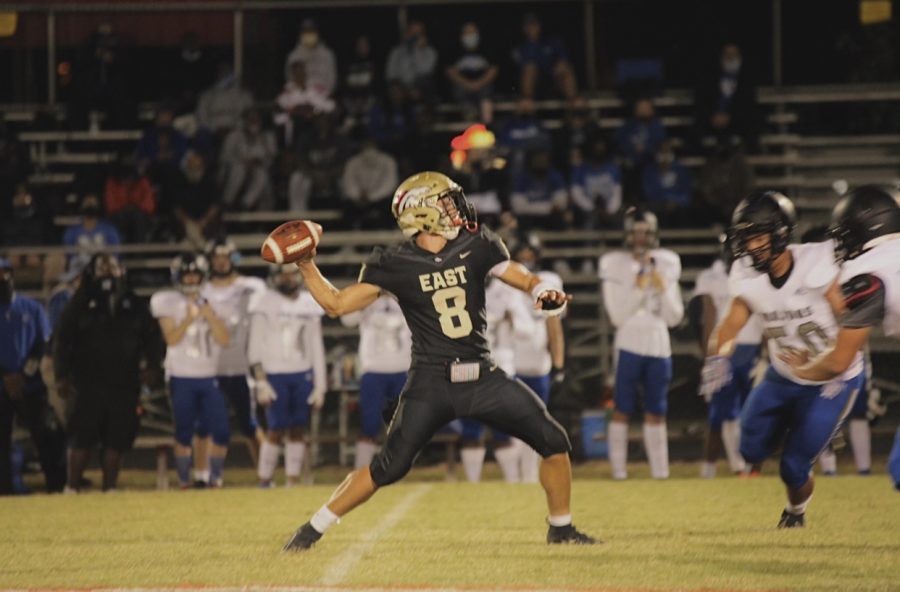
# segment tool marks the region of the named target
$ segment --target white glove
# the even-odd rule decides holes
[[[277,399],[277,393],[268,381],[264,379],[264,380],[256,380],[255,392],[256,400],[259,405],[266,406],[270,405],[273,401]]]
[[[725,356],[711,356],[706,358],[701,374],[701,385],[699,393],[707,402],[711,401],[713,395],[729,383],[732,377],[732,370],[730,358]]]
[[[322,407],[325,399],[326,389],[322,388],[314,387],[311,393],[307,399],[307,403],[318,409]]]

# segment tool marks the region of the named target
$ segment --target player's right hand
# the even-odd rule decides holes
[[[701,385],[699,394],[709,402],[713,395],[724,387],[732,379],[732,370],[730,358],[726,356],[711,356],[706,358],[701,374]]]
[[[264,379],[262,380],[256,379],[255,394],[257,403],[262,406],[267,406],[277,399],[277,395],[274,389],[268,381]]]

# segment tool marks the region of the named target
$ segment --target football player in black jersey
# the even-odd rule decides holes
[[[298,263],[308,290],[330,316],[337,317],[366,307],[387,291],[397,298],[412,334],[412,361],[408,379],[391,422],[384,446],[369,465],[350,473],[331,498],[286,544],[284,550],[297,551],[311,548],[331,524],[370,498],[377,489],[395,482],[407,474],[420,450],[443,425],[458,417],[472,417],[526,442],[543,457],[539,479],[546,492],[549,509],[547,543],[595,544],[595,539],[574,529],[570,509],[571,468],[569,458],[570,443],[564,430],[551,418],[540,398],[522,383],[510,378],[492,362],[486,340],[485,283],[489,274],[534,296],[535,306],[550,315],[561,313],[570,297],[511,261],[503,240],[476,222],[475,212],[456,183],[441,173],[423,172],[407,178],[396,191],[392,201],[392,212],[408,241],[389,249],[376,248],[361,270],[358,283],[338,291],[319,271],[311,256]]]

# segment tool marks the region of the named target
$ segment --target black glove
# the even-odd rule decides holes
[[[565,368],[552,368],[550,374],[551,383],[551,387],[556,386],[562,385],[565,381]]]

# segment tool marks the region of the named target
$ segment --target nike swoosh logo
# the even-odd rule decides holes
[[[459,257],[461,258],[459,259],[464,259],[470,255],[471,253],[471,251],[466,251],[468,252],[461,253]]]

